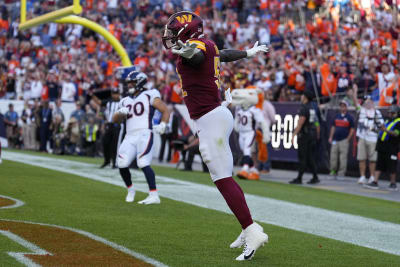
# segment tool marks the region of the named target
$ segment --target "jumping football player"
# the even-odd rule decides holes
[[[191,118],[194,120],[199,138],[199,149],[204,162],[206,163],[213,181],[240,223],[243,230],[237,239],[232,243],[230,247],[244,247],[243,253],[236,258],[236,260],[250,260],[258,248],[268,241],[268,237],[263,231],[262,227],[253,221],[242,190],[232,177],[233,165],[232,153],[229,144],[229,137],[233,128],[233,118],[231,113],[225,105],[221,105],[220,92],[220,61],[229,62],[254,56],[257,52],[268,52],[268,48],[264,45],[258,46],[258,42],[250,49],[245,51],[235,50],[219,50],[213,41],[203,36],[203,20],[193,12],[183,11],[172,15],[167,22],[162,39],[164,47],[171,50],[174,54],[178,55],[177,64],[177,71],[181,79],[182,93]],[[230,91],[226,89],[225,94],[226,101],[231,102]]]
[[[259,126],[262,130],[263,134],[263,138],[262,140],[264,144],[268,143],[270,139],[270,133],[268,127],[261,110],[252,105],[249,105],[248,103],[244,103],[236,108],[235,117],[234,128],[239,134],[239,146],[242,151],[243,155],[243,163],[242,168],[237,174],[238,177],[242,179],[257,180],[259,179],[259,173],[257,169],[254,165],[251,155],[255,147],[256,130],[256,126]]]
[[[141,168],[146,178],[149,188],[149,194],[147,198],[137,203],[142,204],[160,204],[160,199],[156,187],[155,175],[150,165],[153,155],[153,134],[152,129],[156,132],[160,134],[164,133],[169,119],[169,112],[166,105],[161,99],[159,91],[155,89],[146,89],[147,76],[142,72],[136,70],[136,67],[123,67],[117,69],[117,77],[129,95],[119,102],[119,108],[113,117],[113,123],[120,123],[126,120],[126,135],[118,151],[117,162],[118,168],[128,190],[126,198],[126,202],[134,202],[135,190],[132,184],[131,175],[129,166],[136,157],[138,167]],[[152,120],[154,113],[154,108],[159,110],[162,114],[161,123],[152,127]]]

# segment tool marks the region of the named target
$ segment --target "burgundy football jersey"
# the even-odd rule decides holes
[[[205,59],[202,63],[196,66],[192,66],[184,62],[183,57],[178,57],[177,72],[181,79],[182,93],[184,101],[188,109],[191,119],[197,119],[208,112],[212,110],[221,104],[219,79],[220,73],[220,61],[219,50],[213,41],[205,38],[198,38],[189,40],[190,43],[195,42],[198,48],[203,52]]]

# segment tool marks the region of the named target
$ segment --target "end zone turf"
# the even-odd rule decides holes
[[[17,209],[0,210],[0,218],[10,220],[19,220],[39,222],[48,224],[61,225],[90,232],[161,262],[169,266],[240,266],[233,260],[241,251],[229,249],[229,245],[240,231],[232,215],[164,198],[161,205],[144,207],[136,204],[128,204],[123,201],[126,192],[123,188],[87,179],[66,173],[22,164],[5,160],[0,175],[0,194],[9,195],[24,201],[26,205]],[[400,257],[359,246],[296,231],[264,223],[263,227],[271,238],[271,243],[258,251],[252,262],[252,266],[311,266],[358,266],[362,265],[387,266],[394,265],[399,262]],[[167,184],[181,194],[179,184],[192,184],[183,181],[188,174],[177,171],[174,175],[180,175],[181,179],[172,179]],[[3,245],[0,237],[0,255],[7,252],[10,245]],[[304,198],[312,191],[299,188],[299,192],[304,191]],[[323,190],[317,190],[321,197],[325,197]],[[369,209],[367,200],[365,200],[365,210]],[[144,193],[138,192],[139,198],[144,197]],[[74,167],[80,168],[85,164],[79,164]],[[2,257],[0,257],[0,265],[4,264]],[[251,189],[244,186],[245,191]],[[264,185],[260,182],[258,188]],[[357,198],[361,203],[363,198]],[[268,206],[263,208],[267,212]]]

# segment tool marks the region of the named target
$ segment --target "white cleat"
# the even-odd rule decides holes
[[[236,259],[236,261],[240,261],[251,260],[253,257],[255,253],[255,250],[251,249],[246,245],[248,244],[245,244],[244,247],[242,254],[239,255]]]
[[[126,202],[133,202],[135,197],[135,190],[130,190],[129,188],[128,193],[126,197]]]
[[[230,244],[230,248],[240,248],[245,245],[246,241],[245,240],[244,232],[242,229],[242,231],[235,241],[234,242]],[[258,228],[259,231],[263,232],[263,228],[260,225],[256,224],[255,223],[255,227]]]
[[[138,202],[138,204],[142,204],[146,205],[153,204],[160,204],[160,199],[158,195],[149,195],[148,197],[143,200]]]
[[[245,246],[245,241],[244,232],[242,231],[235,241],[230,244],[230,248],[241,248],[244,244]]]
[[[260,231],[261,226],[256,223],[253,223],[253,224],[249,226],[245,229],[243,230],[246,244],[245,245],[242,254],[237,257],[236,260],[239,261],[250,260],[254,257],[256,250],[268,242],[268,235],[263,232],[262,230]]]

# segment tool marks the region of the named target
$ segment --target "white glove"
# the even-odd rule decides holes
[[[262,141],[264,144],[268,144],[270,142],[271,138],[270,128],[269,127],[266,121],[264,120],[263,120],[259,123],[261,123],[261,128],[263,136]]]
[[[262,141],[264,144],[268,144],[269,143],[271,138],[270,139],[270,134],[269,132],[267,133],[263,133],[263,136]]]
[[[129,113],[129,109],[127,107],[123,107],[119,109],[115,112],[125,115],[127,115]]]
[[[160,124],[156,125],[153,126],[153,129],[156,133],[160,134],[164,134],[166,129],[166,125],[167,126],[165,122],[161,122]]]
[[[194,56],[193,55],[200,51],[197,47],[197,44],[195,43],[189,43],[188,41],[185,43],[184,43],[180,40],[178,40],[177,43],[178,43],[177,46],[176,46],[172,48],[172,53],[176,54],[185,58],[190,59]]]
[[[268,53],[269,52],[269,48],[265,45],[262,45],[258,46],[258,41],[254,44],[253,48],[246,50],[247,54],[247,58],[254,57],[252,56],[256,55],[256,53],[260,52],[264,52]]]
[[[229,87],[224,93],[225,93],[225,101],[222,102],[221,105],[226,107],[230,105],[232,103],[232,99],[231,90]]]

